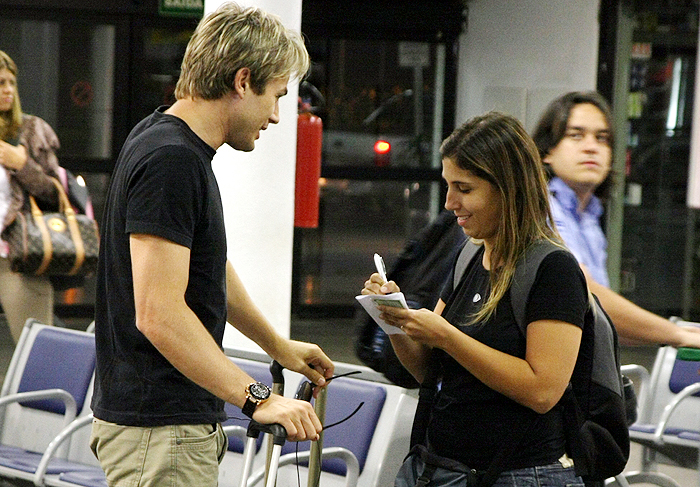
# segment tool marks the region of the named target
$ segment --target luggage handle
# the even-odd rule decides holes
[[[323,447],[323,432],[321,432],[319,440],[311,443],[310,450],[308,485],[310,487],[318,486],[320,481],[321,463],[321,454]],[[283,445],[286,437],[286,432],[282,426],[282,429],[285,433],[281,444],[273,434],[273,441],[268,443],[267,456],[266,485],[270,485],[270,472],[275,472],[278,467],[272,463],[280,456],[274,452],[275,445]],[[284,382],[283,368],[277,361],[273,360],[270,366],[270,371],[273,378],[273,392],[279,394],[284,394]],[[314,404],[314,409],[322,424],[325,422],[326,398],[327,391],[324,387],[319,393]],[[314,385],[309,381],[302,381],[298,389],[295,394],[295,399],[305,400],[310,402],[313,394]],[[271,485],[274,487],[274,480]]]

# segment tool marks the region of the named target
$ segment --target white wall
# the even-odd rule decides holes
[[[235,151],[228,146],[220,148],[214,160],[214,168],[221,191],[225,218],[229,258],[254,301],[282,336],[289,337],[291,306],[291,282],[294,206],[294,190],[296,149],[297,83],[289,85],[289,93],[280,100],[280,123],[268,127],[256,142],[255,150],[248,153]],[[301,0],[238,0],[239,5],[256,6],[280,16],[287,27],[297,30],[301,28]],[[257,349],[256,345],[231,327],[227,327],[223,347],[233,346]],[[205,1],[205,12],[211,12],[224,2],[220,0]]]
[[[459,125],[471,117],[493,109],[507,112],[518,117],[530,131],[548,102],[567,91],[596,88],[599,0],[470,0],[468,4],[467,30],[460,39],[459,48],[458,91],[455,123]]]

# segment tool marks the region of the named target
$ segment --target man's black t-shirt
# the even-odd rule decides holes
[[[442,381],[428,429],[428,439],[431,450],[444,457],[455,459],[472,468],[484,471],[514,432],[525,426],[529,428],[526,436],[510,458],[506,460],[505,470],[551,464],[566,452],[561,408],[557,406],[545,414],[541,415],[486,386],[446,353],[441,353]],[[495,349],[520,358],[525,358],[526,343],[513,314],[509,289],[500,301],[495,312],[488,321],[469,325],[470,319],[481,307],[489,296],[489,274],[482,264],[483,250],[480,250],[467,268],[459,286],[453,292],[451,275],[441,297],[446,304],[442,315],[462,332]],[[541,320],[560,320],[582,328],[588,303],[585,279],[574,257],[566,251],[554,251],[542,261],[528,299],[525,317],[526,324]]]
[[[226,241],[220,192],[210,163],[216,152],[196,135],[182,119],[162,113],[162,107],[132,130],[118,158],[109,189],[101,231],[100,261],[97,275],[96,324],[97,366],[92,408],[96,417],[109,422],[133,426],[148,426],[213,423],[225,420],[223,402],[185,377],[167,361],[135,326],[135,311],[129,240],[131,234],[146,234],[161,237],[190,249],[189,280],[184,299],[221,347],[226,320]]]

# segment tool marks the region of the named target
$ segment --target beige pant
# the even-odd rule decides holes
[[[228,440],[220,424],[180,425],[153,427],[141,427],[123,426],[103,421],[96,418],[93,420],[90,446],[106,475],[109,487],[216,487],[218,483],[219,464],[223,458],[228,446]]]
[[[53,325],[54,290],[48,277],[38,277],[12,272],[7,258],[0,258],[0,301],[8,323],[14,342],[17,343],[27,318],[33,318],[44,324]]]

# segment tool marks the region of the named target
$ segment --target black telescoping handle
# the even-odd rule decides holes
[[[270,370],[273,380],[273,384],[280,384],[284,385],[285,380],[284,378],[283,371],[284,367],[279,364],[276,360],[273,360],[270,365]]]
[[[273,443],[276,445],[284,445],[287,435],[286,429],[281,425],[276,423],[270,424],[263,424],[256,422],[258,421],[251,420],[248,427],[247,432],[247,437],[257,438],[261,432],[271,434],[273,437]]]

